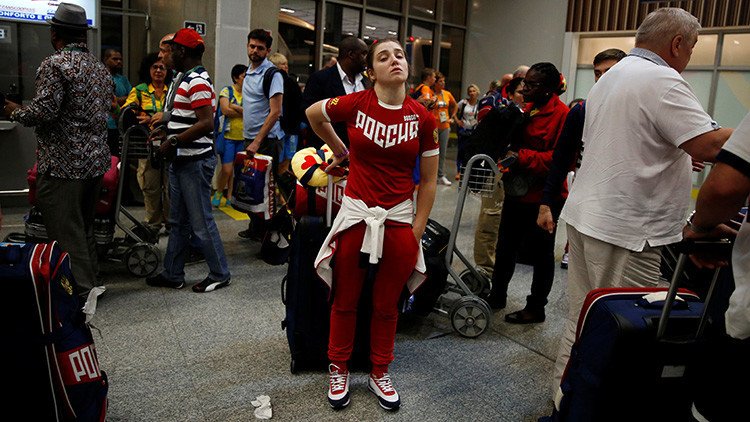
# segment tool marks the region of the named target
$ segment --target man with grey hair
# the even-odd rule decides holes
[[[568,307],[579,311],[588,291],[600,287],[656,286],[660,276],[660,246],[681,241],[685,215],[689,205],[691,184],[691,157],[699,161],[713,161],[732,130],[720,128],[703,109],[688,83],[680,75],[689,62],[701,26],[696,18],[680,8],[661,8],[649,14],[638,29],[634,49],[595,84],[589,93],[582,139],[585,151],[575,184],[559,218],[566,221],[570,252],[568,276]],[[566,366],[575,332],[567,329],[562,338],[554,373],[555,402],[557,406],[561,397],[560,378]]]
[[[512,78],[521,77],[525,77],[526,74],[530,67],[527,65],[519,65],[515,70],[512,75]]]

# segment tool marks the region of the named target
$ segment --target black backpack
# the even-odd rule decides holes
[[[410,97],[416,100],[418,99],[422,96],[421,89],[424,85],[425,84],[420,84],[415,88],[413,92],[409,94]]]
[[[506,153],[511,143],[516,142],[521,139],[521,131],[525,118],[523,112],[515,105],[501,106],[492,108],[477,125],[477,126],[467,140],[465,148],[465,159],[467,161],[476,154],[486,154],[496,161]]]
[[[292,78],[284,71],[274,66],[272,66],[265,71],[263,81],[263,91],[266,98],[269,98],[271,84],[276,73],[281,73],[284,81],[284,90],[282,102],[282,114],[279,119],[281,128],[287,134],[299,134],[299,127],[302,117],[300,106],[301,102],[301,91],[296,81]]]

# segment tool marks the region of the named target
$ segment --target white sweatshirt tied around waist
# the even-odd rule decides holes
[[[379,206],[369,207],[363,201],[344,196],[341,205],[339,212],[333,222],[332,227],[321,248],[315,260],[316,273],[331,288],[333,279],[333,273],[330,262],[336,248],[336,235],[364,220],[366,227],[363,241],[360,251],[369,255],[370,264],[376,264],[382,256],[384,237],[385,221],[389,220],[400,223],[413,224],[413,204],[412,200],[406,200],[389,209],[385,209]],[[424,280],[426,268],[423,252],[420,244],[414,271],[407,282],[407,286],[412,293]]]

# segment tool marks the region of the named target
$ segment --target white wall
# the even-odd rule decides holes
[[[531,65],[538,62],[551,62],[562,71],[567,5],[567,0],[470,0],[469,23],[466,51],[462,92],[464,93],[469,83],[476,83],[483,92],[487,89],[491,80],[500,78],[503,74],[512,72],[520,64]]]
[[[215,48],[216,54],[214,73],[211,73],[217,91],[223,87],[231,84],[231,68],[236,64],[243,64],[248,65],[247,47],[247,35],[252,29],[260,27],[271,30],[274,40],[272,46],[272,51],[277,51],[279,0],[218,0],[216,8],[216,44]]]
[[[213,73],[211,73],[217,92],[223,87],[231,84],[231,68],[236,64],[248,64],[248,59],[246,45],[246,37],[250,30],[250,2],[246,0],[219,0],[216,9],[216,23],[215,68]]]

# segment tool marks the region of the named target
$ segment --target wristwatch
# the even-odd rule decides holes
[[[176,146],[178,142],[178,136],[176,135],[172,135],[167,138],[167,142],[172,146]]]

